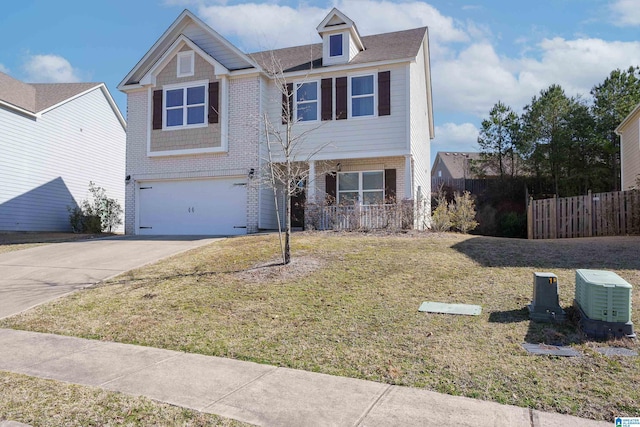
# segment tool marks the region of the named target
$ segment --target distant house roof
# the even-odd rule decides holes
[[[419,51],[427,31],[427,27],[361,37],[365,50],[358,53],[348,64],[361,64],[408,59],[416,57]],[[273,60],[275,59],[284,72],[302,71],[312,69],[323,68],[322,57],[323,52],[321,43],[253,53],[248,55],[263,68],[269,71],[273,66]]]
[[[0,72],[0,104],[9,107],[31,115],[38,115],[90,90],[97,88],[101,88],[115,112],[124,127],[126,127],[126,123],[120,112],[104,84],[99,82],[83,83],[41,83],[31,84],[20,81],[4,73]]]
[[[482,158],[481,153],[475,152],[438,152],[436,156],[432,170],[432,175],[434,175],[437,167],[439,166],[439,161],[446,168],[453,179],[467,178],[468,179],[476,177],[471,168],[472,161],[480,161]]]
[[[38,113],[86,91],[93,88],[101,85],[103,83],[74,83],[30,84],[22,82],[6,74],[0,72],[0,101],[31,113]]]

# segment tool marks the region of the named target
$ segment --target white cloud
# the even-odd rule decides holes
[[[457,124],[455,123],[446,123],[440,126],[436,126],[434,139],[431,146],[431,152],[432,162],[438,151],[451,152],[471,152],[480,151],[477,142],[479,131],[474,124],[470,123]]]
[[[0,72],[7,74],[9,74],[9,69],[7,67],[0,63]]]
[[[640,6],[637,0],[617,0],[609,6],[614,16],[614,23],[619,26],[640,26]]]
[[[591,88],[605,79],[614,68],[624,69],[632,65],[640,64],[640,42],[614,42],[587,38],[572,40],[554,38],[542,40],[534,50],[527,51],[526,56],[511,58],[498,55],[493,45],[486,43],[471,44],[453,58],[432,62],[435,110],[445,112],[469,113],[482,117],[486,116],[493,105],[500,100],[511,106],[517,111],[529,102],[533,96],[552,84],[560,84],[569,96],[580,94],[588,97]]]
[[[72,67],[68,60],[60,56],[49,54],[47,55],[33,55],[29,57],[23,67],[26,76],[25,80],[34,83],[67,83],[78,82],[82,80],[78,71]]]
[[[319,42],[319,37],[315,28],[331,9],[311,6],[302,2],[295,7],[270,3],[259,3],[254,2],[232,5],[218,4],[198,5],[198,15],[214,29],[227,37],[232,37],[239,41],[240,47],[247,51],[277,48]],[[431,5],[418,1],[404,2],[400,5],[386,0],[336,0],[333,5],[355,21],[361,35],[374,34],[424,26],[429,26],[432,45],[432,54],[439,54],[442,44],[469,41],[469,36],[465,29],[465,25],[443,15]],[[479,27],[474,26],[473,31],[477,32]]]

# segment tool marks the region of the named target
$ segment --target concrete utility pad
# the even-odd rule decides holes
[[[543,344],[523,343],[522,347],[530,353],[537,355],[548,355],[568,357],[577,357],[582,356],[582,353],[570,347],[549,345]]]
[[[418,310],[422,312],[439,313],[445,314],[462,315],[469,315],[476,316],[481,314],[481,306],[477,305],[461,304],[455,304],[435,302],[429,302],[423,302]]]

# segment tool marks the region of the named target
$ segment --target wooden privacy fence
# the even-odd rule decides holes
[[[598,193],[572,197],[535,200],[529,199],[527,215],[528,239],[543,239],[640,234],[640,191],[621,191],[619,192]]]

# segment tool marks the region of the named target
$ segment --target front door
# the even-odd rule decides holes
[[[305,187],[305,182],[300,180],[299,186],[301,187],[299,192],[291,198],[291,227],[304,228],[304,215],[306,200]]]

